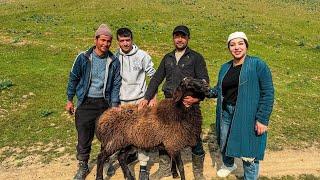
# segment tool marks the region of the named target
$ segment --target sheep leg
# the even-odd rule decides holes
[[[101,150],[97,158],[97,167],[96,180],[103,180],[103,167],[104,163],[107,159],[107,157],[108,157],[106,153],[103,149],[102,147]]]
[[[172,177],[175,179],[179,177],[179,175],[177,171],[177,165],[175,160],[173,158],[171,161],[171,169]]]
[[[127,157],[128,159],[130,149],[129,148],[125,148],[121,150],[120,151],[118,155],[118,160],[124,175],[124,178],[128,180],[133,180],[135,179],[130,170],[127,163]]]
[[[180,175],[181,179],[181,180],[185,180],[185,174],[184,170],[183,161],[182,161],[180,152],[178,153],[174,156],[174,160],[179,170]]]

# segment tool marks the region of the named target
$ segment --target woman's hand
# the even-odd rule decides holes
[[[258,121],[256,121],[255,130],[257,133],[257,135],[261,135],[267,131],[268,127],[267,126],[263,124]]]

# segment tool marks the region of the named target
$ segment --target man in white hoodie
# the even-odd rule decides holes
[[[122,79],[122,84],[120,88],[120,98],[121,104],[138,104],[139,100],[140,100],[144,97],[147,87],[146,80],[146,76],[152,77],[156,71],[153,66],[154,65],[152,61],[150,56],[144,51],[138,48],[138,46],[133,43],[133,35],[130,29],[126,28],[120,28],[117,32],[117,37],[119,48],[115,55],[119,58],[121,66],[120,72]]]
[[[131,30],[127,28],[121,28],[117,30],[117,37],[119,48],[118,52],[115,54],[118,58],[121,65],[120,72],[122,79],[122,83],[120,89],[120,98],[121,104],[138,104],[143,98],[147,89],[146,76],[152,77],[156,71],[153,63],[150,56],[144,51],[138,48],[138,46],[133,43],[133,35]],[[149,159],[145,151],[139,150],[138,158],[140,165],[139,180],[148,180],[149,174],[147,168],[147,163]],[[154,106],[156,103],[156,98],[155,95],[151,101],[150,100],[149,106]]]

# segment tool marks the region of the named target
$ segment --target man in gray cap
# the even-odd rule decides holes
[[[120,104],[119,93],[121,84],[120,67],[120,63],[117,57],[112,54],[109,50],[112,40],[112,33],[109,27],[102,23],[96,31],[94,39],[95,45],[86,51],[79,54],[76,58],[70,72],[68,85],[67,86],[67,103],[65,109],[71,114],[75,114],[75,123],[78,135],[77,152],[77,158],[79,161],[79,168],[74,178],[78,180],[84,180],[89,173],[88,162],[90,155],[92,141],[94,137],[96,120],[109,107],[115,108]],[[77,108],[75,112],[73,101],[75,95],[77,98]]]
[[[202,55],[193,50],[188,47],[188,42],[190,38],[190,32],[188,27],[181,25],[174,28],[172,35],[173,35],[173,41],[175,48],[173,51],[165,55],[162,60],[156,72],[151,79],[143,100],[139,103],[139,108],[142,108],[149,104],[150,100],[153,98],[157,91],[159,86],[165,78],[165,82],[162,89],[166,98],[172,98],[174,89],[178,86],[182,79],[186,77],[191,77],[199,79],[205,79],[209,84],[209,78],[207,69],[205,61]],[[203,174],[203,162],[205,153],[203,149],[201,137],[198,137],[198,142],[196,146],[192,148],[192,153],[193,171],[195,179],[204,179]],[[170,160],[166,151],[159,150],[159,169],[156,173],[151,176],[151,179],[159,179],[171,175],[170,168]],[[183,104],[187,107],[193,105],[198,105],[200,100],[191,96],[187,96],[183,101]]]

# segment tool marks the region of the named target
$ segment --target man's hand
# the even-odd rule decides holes
[[[144,108],[148,105],[149,101],[143,98],[139,103],[138,107],[138,111]]]
[[[255,130],[257,133],[257,135],[261,135],[267,131],[268,127],[267,126],[263,124],[258,121],[256,121]]]
[[[121,106],[114,106],[116,107],[111,107],[111,109],[116,111],[119,112],[121,111]]]
[[[194,104],[199,102],[200,100],[197,98],[195,98],[191,96],[186,96],[185,98],[184,96],[183,103],[186,107],[189,107]]]
[[[65,107],[65,110],[68,111],[69,114],[72,115],[76,112],[75,111],[74,106],[72,101],[67,101],[67,103]]]
[[[148,105],[151,107],[156,106],[157,103],[156,94],[150,101]]]

